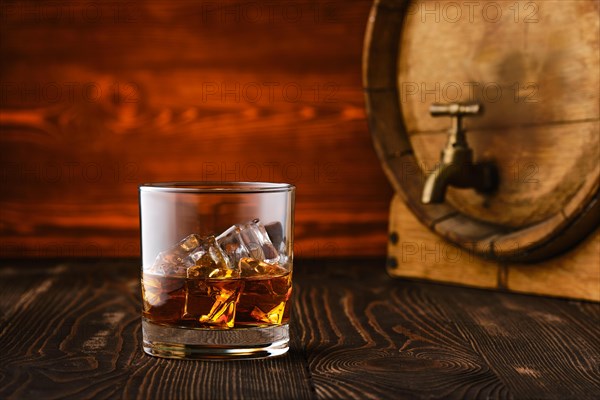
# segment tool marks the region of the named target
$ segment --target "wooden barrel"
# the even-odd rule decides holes
[[[370,127],[375,148],[393,187],[421,222],[451,242],[485,257],[504,261],[533,262],[551,257],[573,246],[600,225],[600,106],[599,1],[493,1],[465,2],[382,0],[374,3],[368,24],[363,59],[363,79]],[[498,167],[500,182],[495,193],[485,195],[469,189],[448,188],[444,203],[426,206],[420,200],[425,177],[439,161],[450,124],[449,118],[430,118],[429,105],[435,103],[478,102],[484,105],[485,115],[465,120],[468,142],[473,151],[475,162],[492,162]]]

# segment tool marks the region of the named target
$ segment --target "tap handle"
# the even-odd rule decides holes
[[[467,145],[464,131],[462,123],[462,117],[466,116],[477,115],[483,112],[483,106],[478,103],[473,103],[467,104],[457,103],[443,104],[435,103],[430,106],[430,114],[435,117],[438,116],[450,116],[452,119],[452,125],[449,131],[450,138],[449,141],[450,144],[459,144],[466,147]]]
[[[483,106],[478,103],[465,104],[457,103],[443,104],[435,103],[430,106],[430,112],[431,116],[450,116],[459,118],[463,116],[476,115],[483,113]]]

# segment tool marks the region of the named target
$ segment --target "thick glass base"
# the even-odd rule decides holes
[[[289,325],[262,327],[243,328],[227,330],[186,328],[160,325],[151,322],[143,318],[142,322],[143,340],[143,347],[145,352],[150,355],[164,358],[225,360],[240,359],[258,359],[279,356],[285,354],[289,348]]]

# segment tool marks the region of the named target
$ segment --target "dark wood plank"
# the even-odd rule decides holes
[[[423,290],[411,283],[392,280],[383,273],[385,263],[371,264],[365,265],[337,263],[329,268],[307,268],[299,283],[299,293],[295,317],[299,324],[317,394],[322,398],[387,398],[391,399],[434,398],[464,399],[469,398],[513,398],[507,388],[488,367],[485,361],[453,324],[446,311],[434,303],[430,292],[441,287],[432,284],[430,290]]]
[[[600,391],[600,376],[598,372],[600,321],[600,304],[550,299],[403,281],[392,281],[378,272],[368,273],[374,266],[370,263],[360,269],[340,264],[332,270],[326,268],[307,270],[309,277],[301,280],[301,303],[297,309],[304,330],[303,335],[317,391],[321,397],[334,398],[344,389],[344,397],[363,398],[365,392],[376,398],[397,398],[390,395],[409,398],[471,398],[580,399],[594,398]],[[332,274],[323,279],[323,271],[328,271]]]
[[[104,398],[115,392],[127,375],[127,367],[138,351],[138,298],[135,284],[131,285],[131,265],[112,265],[109,269],[100,264],[81,274],[67,265],[57,266],[54,273],[36,268],[2,281],[2,292],[9,291],[22,282],[43,277],[43,283],[30,292],[30,301],[20,306],[17,313],[2,326],[0,338],[3,378],[0,385],[3,398]],[[135,343],[135,345],[123,345],[126,341]]]
[[[371,144],[366,121],[361,81],[361,56],[364,30],[372,1],[330,1],[258,2],[251,0],[210,2],[153,0],[126,3],[102,2],[90,5],[68,0],[59,3],[3,2],[0,29],[0,203],[0,256],[69,257],[130,257],[139,255],[137,185],[143,182],[181,180],[255,180],[284,181],[297,184],[296,243],[307,257],[384,254],[389,201],[392,193]]]
[[[99,262],[82,269],[82,265],[66,264],[50,270],[29,268],[22,274],[15,267],[3,269],[0,285],[2,317],[0,327],[0,398],[13,399],[33,398],[56,399],[103,398],[203,398],[281,398],[308,399],[313,397],[304,358],[296,339],[288,357],[254,362],[186,362],[153,358],[145,355],[141,349],[140,303],[138,269],[135,263],[118,263]],[[22,300],[14,302],[16,295]]]
[[[600,320],[597,315],[600,305],[584,305],[584,309],[595,310],[596,316],[590,316],[568,302],[542,298],[494,293],[478,296],[476,302],[470,292],[447,292],[441,291],[438,296],[440,304],[445,304],[449,314],[461,332],[489,364],[494,372],[517,398],[596,399],[600,391],[600,335]]]
[[[141,351],[139,276],[137,261],[96,261],[60,263],[25,261],[5,262],[0,275],[0,398],[133,398],[284,398],[481,399],[591,399],[599,392],[600,326],[600,304],[525,296],[391,279],[385,274],[383,260],[320,260],[299,260],[296,265],[291,351],[280,359],[242,362],[194,362],[159,359],[147,356]]]

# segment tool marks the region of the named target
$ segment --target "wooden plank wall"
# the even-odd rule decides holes
[[[367,126],[360,78],[362,42],[371,1],[284,1],[278,2],[232,1],[153,0],[136,2],[53,2],[13,1],[0,3],[0,163],[0,257],[44,256],[75,257],[135,256],[139,255],[137,184],[149,181],[182,180],[261,180],[290,182],[297,185],[296,252],[299,257],[385,255],[388,209],[392,191],[374,154]]]

